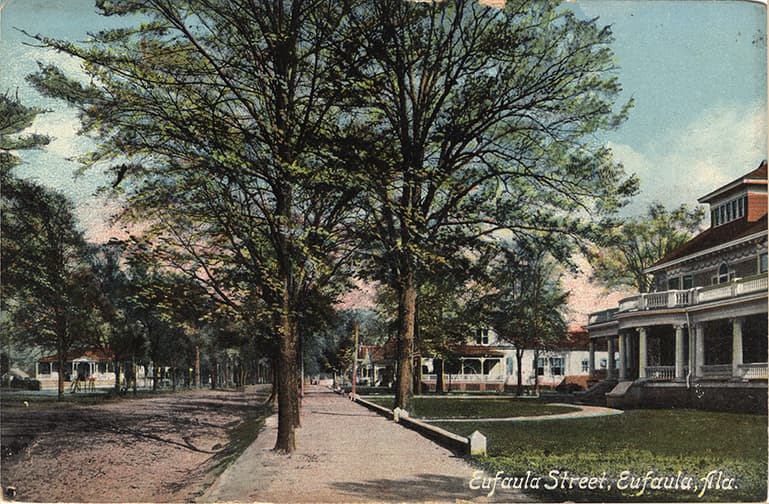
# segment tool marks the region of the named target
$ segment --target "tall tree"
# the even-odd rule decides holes
[[[350,137],[343,149],[357,155],[361,168],[360,182],[371,218],[369,226],[360,228],[370,262],[369,274],[391,286],[398,294],[398,375],[395,405],[406,409],[412,393],[412,368],[419,271],[463,255],[503,228],[519,235],[544,232],[577,238],[587,235],[588,221],[615,210],[636,188],[636,178],[626,178],[608,149],[597,142],[599,132],[614,128],[625,119],[630,103],[615,109],[614,103],[621,89],[611,51],[612,33],[594,20],[579,20],[558,1],[508,0],[503,10],[482,6],[475,0],[448,0],[444,2],[410,2],[399,0],[366,2],[345,23],[357,49],[346,61],[346,71],[341,73],[353,112],[348,113]]]
[[[337,26],[349,2],[314,0],[255,2],[243,0],[146,0],[97,1],[104,15],[138,14],[145,21],[135,27],[97,33],[90,44],[75,44],[38,37],[43,43],[81,59],[93,83],[87,86],[66,78],[59,70],[46,66],[31,80],[47,93],[69,100],[80,108],[85,129],[100,136],[101,146],[86,159],[87,164],[111,162],[116,186],[126,190],[130,214],[148,223],[147,236],[162,259],[195,277],[223,304],[237,311],[254,291],[264,301],[278,351],[278,395],[279,427],[275,449],[291,452],[295,447],[294,429],[299,424],[298,379],[298,317],[306,301],[330,282],[348,256],[343,239],[356,190],[346,181],[326,143],[339,129],[332,86],[337,71],[324,56],[337,42]]]
[[[8,169],[0,173],[0,185],[3,189],[0,199],[1,206],[3,237],[2,243],[3,309],[8,313],[15,336],[19,340],[57,353],[59,369],[58,392],[60,398],[64,391],[63,374],[66,354],[78,345],[86,345],[97,338],[101,323],[103,306],[91,265],[87,260],[89,250],[72,212],[74,206],[66,197],[32,182],[15,178]]]
[[[650,292],[652,277],[645,270],[687,241],[699,230],[704,214],[702,207],[690,208],[684,205],[669,211],[659,201],[650,205],[645,215],[629,218],[621,225],[607,229],[596,242],[597,246],[589,254],[594,271],[593,278],[609,288],[620,288],[633,287],[641,293]]]
[[[478,310],[501,339],[514,345],[517,364],[517,395],[523,394],[522,360],[524,351],[533,349],[536,355],[541,350],[546,349],[565,337],[568,328],[564,314],[569,293],[563,291],[555,265],[542,245],[527,243],[518,245],[514,250],[502,249],[497,258],[490,263],[488,281],[490,293],[480,299]]]

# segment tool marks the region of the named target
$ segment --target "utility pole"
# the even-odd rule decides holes
[[[352,400],[355,400],[356,394],[357,370],[357,365],[359,350],[359,324],[357,320],[354,320],[353,325],[354,351],[353,369],[352,378],[352,387],[351,396]]]
[[[196,388],[200,388],[200,353],[199,346],[196,345],[195,350],[195,369],[194,384]]]

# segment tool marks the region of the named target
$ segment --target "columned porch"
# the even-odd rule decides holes
[[[620,320],[614,327],[604,327],[602,333],[591,339],[589,364],[591,377],[597,377],[594,353],[596,346],[602,338],[606,341],[610,355],[618,351],[617,365],[609,358],[606,378],[623,381],[639,379],[653,381],[728,380],[742,381],[755,380],[766,380],[769,376],[766,359],[767,351],[767,325],[766,314],[758,314],[721,318],[697,316],[685,313],[675,316],[649,317]]]

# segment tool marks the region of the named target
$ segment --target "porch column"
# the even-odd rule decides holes
[[[608,336],[607,339],[608,352],[607,361],[607,378],[612,379],[616,378],[615,367],[615,359],[614,355],[616,350],[615,349],[615,336]]]
[[[743,328],[744,318],[740,317],[732,319],[732,376],[736,377],[740,376],[740,371],[739,367],[743,362]]]
[[[619,361],[620,365],[619,374],[619,380],[627,380],[627,334],[623,331],[618,332],[619,352]]]
[[[705,363],[704,334],[704,326],[698,323],[695,327],[695,374],[698,378],[703,376],[703,367]]]
[[[38,378],[39,376],[39,362],[36,361],[35,364],[35,378]]]
[[[595,373],[595,349],[596,345],[592,338],[589,343],[589,356],[588,361],[589,373],[589,377],[592,378]]]
[[[646,327],[638,327],[639,341],[639,378],[646,378],[647,356],[647,331]]]
[[[685,357],[684,348],[685,344],[684,337],[684,325],[675,325],[675,379],[681,380],[685,378],[684,368],[685,366]]]

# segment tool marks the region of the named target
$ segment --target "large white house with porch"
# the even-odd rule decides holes
[[[661,406],[674,404],[712,409],[746,409],[766,411],[767,373],[767,165],[765,160],[756,169],[702,197],[697,201],[710,206],[710,227],[664,257],[645,271],[653,275],[653,292],[640,294],[621,300],[617,307],[590,314],[588,326],[592,350],[598,342],[607,346],[610,354],[618,353],[617,364],[610,359],[606,377],[619,383],[607,396],[609,404],[631,406],[638,405]]]
[[[430,356],[421,356],[421,381],[425,390],[435,391],[439,385],[439,374],[443,374],[443,391],[502,391],[515,389],[518,382],[518,369],[515,346],[498,338],[494,331],[486,328],[478,328],[465,344],[453,345],[442,359]],[[521,371],[522,385],[528,388],[539,386],[554,388],[565,381],[583,388],[587,385],[590,364],[589,359],[587,334],[584,330],[575,328],[567,333],[561,341],[545,349],[524,349],[521,361]],[[598,357],[597,364],[605,368],[609,365],[604,351]]]

